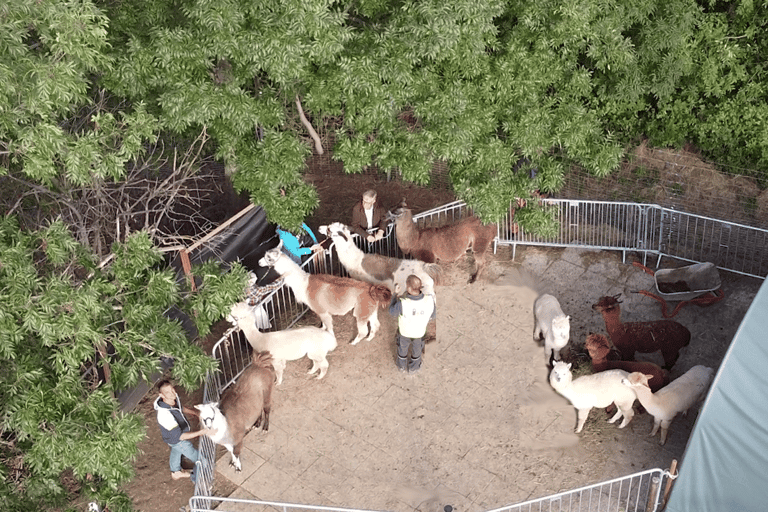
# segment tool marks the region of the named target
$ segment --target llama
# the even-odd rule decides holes
[[[589,353],[592,363],[593,374],[611,369],[620,369],[629,373],[636,372],[640,372],[650,376],[649,385],[652,391],[657,391],[669,383],[669,372],[651,362],[625,361],[613,359],[614,355],[611,351],[611,343],[605,335],[591,333],[586,339],[585,346]]]
[[[272,356],[267,352],[258,352],[253,355],[252,364],[248,366],[230,389],[226,391],[221,401],[197,405],[194,406],[200,413],[200,420],[205,428],[216,429],[217,433],[210,438],[214,443],[222,445],[231,453],[231,464],[239,473],[242,469],[241,462],[239,457],[245,435],[253,428],[261,428],[264,433],[269,430],[269,418],[271,407],[271,396],[275,378],[275,374],[272,364]]]
[[[621,359],[627,361],[633,361],[635,352],[648,353],[660,350],[664,360],[664,368],[670,371],[678,358],[680,349],[689,344],[691,336],[690,331],[680,323],[670,320],[662,320],[642,322],[630,322],[622,323],[620,318],[621,312],[617,293],[617,295],[611,297],[605,296],[591,307],[602,314],[606,328],[612,342],[621,354]]]
[[[411,210],[407,208],[403,202],[401,206],[394,214],[388,211],[387,218],[395,221],[395,232],[398,245],[404,253],[427,263],[444,262],[448,263],[455,262],[465,254],[468,249],[472,249],[475,259],[476,269],[467,282],[472,283],[476,281],[483,271],[486,261],[487,253],[497,233],[497,228],[495,224],[483,225],[479,218],[472,216],[463,219],[452,225],[420,230],[414,223]]]
[[[648,382],[651,377],[635,371],[621,382],[630,389],[634,390],[639,401],[650,415],[654,416],[654,426],[649,436],[655,436],[660,426],[661,428],[660,445],[665,445],[669,426],[674,418],[679,413],[685,413],[704,396],[714,376],[714,369],[697,364],[676,380],[654,393],[649,389]]]
[[[288,360],[297,360],[306,356],[314,362],[308,374],[311,375],[319,371],[317,379],[322,379],[325,375],[329,365],[326,357],[327,353],[335,349],[337,345],[336,337],[326,330],[311,326],[266,333],[262,333],[256,326],[253,311],[246,303],[242,302],[234,305],[228,317],[229,321],[240,328],[255,351],[268,351],[272,355],[277,385],[281,384],[284,369]]]
[[[333,334],[332,315],[343,315],[352,310],[357,322],[358,333],[350,344],[355,345],[364,338],[369,341],[375,336],[380,326],[378,318],[378,310],[380,306],[387,305],[391,299],[392,292],[385,286],[366,283],[357,280],[325,274],[308,274],[281,251],[282,243],[270,250],[259,261],[260,266],[271,267],[282,276],[298,302],[306,305],[320,317],[324,328]],[[370,322],[370,334],[367,330]]]
[[[581,432],[590,411],[593,407],[604,408],[614,402],[618,408],[616,414],[607,421],[613,424],[620,416],[624,416],[619,428],[623,428],[632,420],[634,413],[632,407],[636,396],[634,392],[622,384],[622,379],[628,376],[627,372],[620,370],[609,370],[595,374],[582,376],[574,379],[570,369],[572,364],[559,361],[555,361],[550,376],[549,381],[554,390],[569,400],[577,411],[577,425],[575,433]]]
[[[435,296],[435,281],[439,278],[440,266],[434,263],[427,263],[417,260],[406,260],[375,254],[366,254],[355,245],[349,228],[343,224],[335,222],[327,226],[320,226],[319,231],[332,239],[336,247],[339,260],[352,278],[373,284],[382,284],[388,287],[391,291],[395,291],[395,285],[399,285],[400,290],[406,290],[406,280],[409,275],[415,275],[421,279],[424,294]]]
[[[533,336],[536,341],[540,340],[543,335],[546,359],[548,364],[554,357],[554,360],[560,360],[560,352],[567,344],[569,340],[570,324],[570,317],[564,314],[557,299],[553,296],[548,294],[543,294],[537,298],[534,304],[534,327]]]

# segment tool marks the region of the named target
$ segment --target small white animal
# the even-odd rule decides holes
[[[580,433],[592,407],[603,408],[615,402],[618,411],[608,422],[613,424],[620,416],[624,416],[619,428],[623,428],[630,422],[634,415],[632,407],[636,396],[633,390],[622,384],[622,380],[630,375],[622,370],[614,369],[589,375],[582,376],[574,379],[570,370],[572,364],[556,361],[550,374],[550,384],[557,392],[569,400],[577,410],[577,427],[575,432]]]
[[[269,351],[272,356],[277,385],[282,384],[282,377],[287,361],[300,359],[305,356],[312,360],[314,364],[307,374],[313,374],[319,370],[318,380],[323,378],[327,371],[329,364],[326,357],[327,353],[335,349],[337,344],[335,335],[322,328],[309,326],[286,330],[264,333],[260,332],[256,325],[252,308],[243,301],[234,305],[228,317],[229,321],[240,328],[256,352]]]
[[[680,412],[684,413],[703,397],[714,376],[714,369],[697,364],[684,374],[653,394],[648,385],[648,380],[653,377],[635,371],[621,382],[635,391],[638,399],[647,412],[654,417],[654,426],[649,436],[654,436],[661,425],[660,445],[665,445],[668,429],[674,417]]]
[[[549,364],[553,357],[555,361],[560,361],[560,352],[567,344],[569,340],[570,328],[570,317],[564,314],[557,299],[553,296],[548,294],[543,294],[537,298],[534,304],[534,329],[533,334],[534,340],[539,341],[543,336],[546,359]]]

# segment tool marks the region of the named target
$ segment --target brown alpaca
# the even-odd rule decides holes
[[[455,262],[464,255],[469,248],[473,251],[477,269],[470,277],[469,283],[475,282],[482,272],[485,265],[487,253],[497,233],[497,228],[496,224],[483,225],[479,218],[473,216],[462,219],[454,224],[435,228],[419,229],[413,221],[412,211],[403,204],[394,214],[387,215],[391,219],[395,219],[395,231],[397,242],[402,252],[426,263],[444,262],[448,263]]]
[[[691,336],[690,331],[680,323],[670,320],[662,320],[643,322],[630,322],[622,323],[620,318],[621,312],[617,293],[617,295],[611,297],[605,296],[591,307],[602,314],[607,331],[613,344],[621,354],[621,359],[627,361],[634,361],[634,352],[649,353],[660,350],[664,360],[664,367],[670,371],[678,358],[680,349],[689,344]]]
[[[210,439],[215,443],[225,446],[232,456],[231,465],[241,472],[241,463],[239,457],[244,437],[253,428],[261,427],[264,432],[268,431],[271,406],[271,398],[275,377],[271,354],[267,351],[254,353],[251,365],[246,368],[231,388],[226,391],[220,403],[208,403],[194,406],[200,411],[200,420],[205,427],[218,430]]]
[[[333,334],[332,315],[344,315],[352,310],[357,322],[358,332],[351,344],[355,345],[364,338],[368,341],[375,336],[380,326],[378,318],[378,310],[380,306],[389,304],[392,292],[385,285],[374,285],[353,279],[324,274],[310,274],[306,272],[281,251],[282,243],[278,247],[268,251],[259,261],[260,266],[271,267],[284,278],[285,285],[291,289],[297,302],[307,305],[321,320],[324,328]],[[370,322],[370,334],[367,328]]]
[[[620,369],[630,373],[635,372],[639,372],[652,377],[649,383],[650,387],[653,392],[657,391],[669,383],[669,373],[654,363],[648,362],[624,361],[612,359],[616,355],[611,351],[612,347],[610,342],[606,336],[599,334],[590,334],[586,339],[585,345],[592,360],[593,373],[601,372],[610,369]]]

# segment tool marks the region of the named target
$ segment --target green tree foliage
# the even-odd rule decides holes
[[[373,166],[417,183],[428,184],[433,161],[448,162],[456,192],[488,221],[500,217],[515,197],[529,197],[531,190],[555,191],[561,186],[564,171],[574,163],[602,176],[618,167],[626,145],[646,135],[659,145],[697,143],[715,155],[739,155],[741,161],[761,162],[766,149],[761,28],[765,23],[765,7],[754,2],[697,4],[695,0],[579,0],[567,3],[544,0],[295,1],[189,0],[174,2],[129,0],[110,5],[111,42],[117,64],[106,80],[115,93],[151,102],[165,124],[180,131],[204,123],[218,142],[218,155],[238,172],[234,186],[250,192],[253,202],[266,206],[271,219],[293,228],[318,205],[315,193],[300,179],[308,149],[305,130],[298,122],[294,100],[298,95],[316,125],[336,125],[334,157],[344,162],[347,173]],[[532,158],[541,169],[535,178],[511,170],[521,156]]]
[[[146,145],[156,140],[160,123],[139,100],[132,104],[115,101],[98,88],[98,79],[113,67],[107,40],[108,18],[91,1],[4,1],[0,7],[0,177],[3,203],[29,201],[27,210],[38,214],[31,224],[45,227],[28,230],[12,214],[0,218],[0,475],[0,504],[7,511],[47,510],[64,504],[71,498],[61,476],[70,473],[83,494],[117,510],[131,510],[131,504],[119,486],[130,480],[138,443],[144,436],[143,420],[137,415],[120,413],[115,393],[135,385],[159,370],[161,356],[174,357],[173,377],[186,389],[196,388],[215,362],[187,339],[180,325],[163,314],[173,305],[191,315],[202,335],[241,294],[247,276],[238,264],[226,275],[212,263],[192,270],[199,276],[198,292],[192,294],[170,269],[146,232],[140,231],[114,245],[112,261],[101,267],[90,246],[81,245],[72,235],[73,227],[55,219],[62,210],[53,198],[73,189],[92,190],[120,180]],[[13,187],[22,182],[39,194],[18,194]]]
[[[180,324],[162,314],[173,305],[182,306],[205,330],[239,295],[226,290],[242,290],[246,272],[239,266],[223,276],[210,265],[195,271],[203,277],[201,289],[193,295],[178,286],[174,272],[168,269],[146,233],[137,233],[116,248],[113,262],[101,269],[59,221],[40,232],[24,233],[12,217],[7,217],[0,221],[0,364],[0,404],[3,438],[14,441],[0,450],[4,462],[23,455],[25,476],[16,488],[3,488],[20,504],[18,510],[43,509],[67,497],[58,477],[66,470],[71,470],[75,478],[102,498],[113,495],[119,484],[132,478],[131,461],[145,432],[141,418],[136,415],[118,413],[118,404],[112,394],[146,380],[159,369],[160,356],[175,357],[174,378],[186,388],[195,388],[206,372],[214,369],[216,363],[197,346],[189,343]],[[90,368],[110,377],[100,384],[83,370]],[[119,493],[107,499],[120,503]]]

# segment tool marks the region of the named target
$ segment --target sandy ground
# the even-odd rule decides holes
[[[439,510],[447,503],[459,511],[482,511],[658,467],[666,470],[673,459],[681,459],[697,413],[674,419],[666,446],[649,437],[653,418],[641,413],[624,429],[608,422],[604,410],[593,410],[582,434],[573,434],[576,418],[573,407],[549,387],[543,348],[533,340],[532,303],[539,292],[554,293],[572,319],[571,343],[563,356],[582,372],[589,370],[582,343],[589,332],[605,332],[602,318],[590,308],[602,295],[622,293],[625,320],[661,319],[660,304],[632,291],[653,288],[653,278],[616,253],[519,247],[516,261],[510,261],[510,250],[500,251],[483,281],[467,286],[467,260],[447,268],[448,283],[438,287],[437,341],[428,345],[423,370],[415,375],[403,375],[393,367],[395,321],[381,310],[382,332],[373,340],[350,346],[356,328],[350,315],[333,320],[340,345],[329,357],[330,370],[322,382],[307,378],[308,360],[289,363],[283,385],[276,390],[270,432],[249,434],[242,455],[244,470],[236,474],[229,465],[229,456],[220,448],[217,466],[217,493],[238,498],[394,511]],[[675,319],[691,329],[694,338],[672,371],[673,379],[697,363],[717,368],[761,280],[722,274],[726,300],[708,308],[687,305]],[[244,506],[229,505],[222,510],[253,510]],[[658,353],[640,357],[661,362]]]

